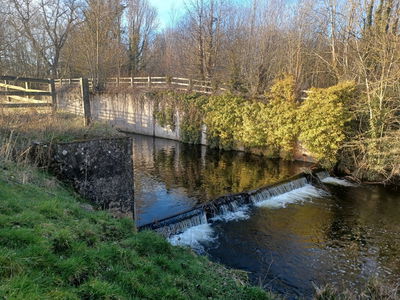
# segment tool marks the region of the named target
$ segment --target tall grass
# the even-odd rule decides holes
[[[94,122],[89,127],[84,127],[84,123],[83,118],[66,113],[60,112],[53,115],[49,109],[4,109],[0,110],[0,167],[7,168],[11,161],[14,168],[14,179],[25,183],[29,181],[33,174],[31,170],[33,162],[29,159],[30,150],[34,143],[43,143],[50,144],[60,142],[68,142],[76,140],[120,136],[119,132],[111,126],[104,123]],[[15,163],[19,164],[19,168],[15,168]]]
[[[317,286],[315,289],[315,294],[314,299],[317,300],[355,300],[353,299],[362,300],[396,300],[400,299],[400,287],[399,283],[395,284],[382,281],[377,278],[371,278],[365,285],[361,290],[340,290],[332,285],[327,285],[323,287],[318,288]]]

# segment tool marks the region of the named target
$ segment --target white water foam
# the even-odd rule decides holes
[[[225,222],[242,220],[249,219],[250,217],[249,213],[250,209],[250,205],[244,205],[240,207],[237,207],[235,211],[227,211],[220,215],[215,216],[210,220],[215,221],[225,221]]]
[[[191,227],[186,230],[180,234],[171,236],[168,240],[172,245],[179,246],[188,246],[197,252],[200,253],[204,252],[204,249],[201,243],[211,242],[216,239],[214,232],[210,224],[202,224],[197,226]]]
[[[327,177],[321,180],[323,183],[335,185],[347,186],[351,187],[352,186],[357,186],[357,185],[350,182],[344,179],[341,179],[333,177]]]
[[[254,204],[259,207],[282,208],[286,207],[289,204],[306,201],[316,197],[321,197],[330,195],[328,193],[309,184],[302,187],[277,196],[271,197],[259,202]]]

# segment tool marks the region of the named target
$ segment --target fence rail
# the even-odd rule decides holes
[[[52,80],[48,79],[30,78],[26,77],[12,76],[0,76],[0,80],[10,81],[23,82],[39,83],[50,84]]]
[[[227,87],[221,86],[217,87],[213,85],[211,81],[177,77],[157,76],[150,76],[146,77],[115,77],[107,78],[105,82],[105,87],[121,87],[144,88],[162,89],[168,88],[185,91],[192,91],[207,94],[211,94],[218,91],[227,91]],[[54,80],[56,87],[61,87],[66,85],[70,86],[71,85],[80,86],[80,78],[63,78]],[[89,88],[93,89],[95,80],[89,78]]]
[[[55,111],[56,105],[56,93],[54,80],[12,76],[0,76],[0,98],[5,95],[5,102],[0,100],[0,107],[16,108],[29,107],[45,107],[52,106]]]

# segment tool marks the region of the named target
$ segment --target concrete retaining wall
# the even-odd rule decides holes
[[[97,120],[108,121],[118,128],[126,132],[135,133],[181,141],[180,127],[182,116],[179,111],[175,111],[175,126],[173,130],[169,125],[163,127],[158,124],[154,116],[155,105],[157,105],[157,101],[151,93],[144,90],[127,89],[122,91],[113,90],[108,93],[91,94],[90,99],[92,119]],[[66,86],[59,90],[57,94],[58,108],[71,113],[83,116],[83,106],[82,99],[79,88],[73,88]],[[310,154],[298,144],[294,154],[294,158],[301,161],[316,162]],[[244,151],[269,157],[273,155],[269,149],[265,148],[251,148],[237,147],[237,151]],[[208,145],[207,136],[207,129],[204,124],[201,129],[201,145]]]
[[[120,93],[103,93],[90,95],[91,113],[92,119],[97,120],[107,121],[124,131],[170,139],[180,141],[180,125],[181,117],[178,111],[175,111],[175,126],[174,130],[168,125],[165,127],[160,126],[154,118],[154,108],[156,103],[150,94],[143,91],[132,91]],[[59,91],[57,96],[58,108],[64,111],[79,115],[83,115],[83,106],[79,88],[75,88],[65,87]]]

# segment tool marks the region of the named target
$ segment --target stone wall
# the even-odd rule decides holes
[[[107,209],[118,215],[127,215],[133,217],[134,192],[132,150],[132,140],[129,138],[113,138],[109,139],[101,139],[55,144],[50,146],[40,145],[36,147],[35,156],[38,157],[45,150],[46,156],[41,155],[43,161],[48,167],[51,172],[58,178],[64,182],[70,183],[77,193],[103,209]]]

